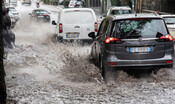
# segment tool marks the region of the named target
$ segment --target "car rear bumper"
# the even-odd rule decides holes
[[[123,60],[119,59],[114,55],[109,55],[106,59],[108,60],[106,61],[109,66],[114,67],[162,67],[170,65],[173,65],[173,56],[171,55],[165,55],[165,56],[161,58],[151,59],[135,60]],[[110,63],[112,63],[115,65],[110,65]]]

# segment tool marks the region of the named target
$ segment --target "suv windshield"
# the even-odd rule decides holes
[[[164,17],[165,22],[168,24],[175,24],[175,17]]]
[[[140,37],[143,38],[159,38],[164,35],[168,34],[168,33],[163,20],[161,19],[155,19],[139,18],[135,18],[131,19],[114,21],[114,25],[112,31],[112,36],[113,36],[119,39],[136,39]]]
[[[130,14],[131,12],[131,10],[113,10],[112,9],[111,14],[114,15],[126,14]]]

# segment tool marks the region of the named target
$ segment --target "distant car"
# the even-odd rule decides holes
[[[87,35],[91,32],[95,32],[96,33],[98,29],[98,26],[95,13],[92,8],[65,8],[67,9],[62,9],[58,14],[58,22],[52,21],[53,26],[54,25],[57,25],[57,40],[61,41],[64,40],[70,41],[75,40],[88,41],[92,41],[92,39]]]
[[[22,5],[26,4],[31,5],[32,4],[32,0],[22,0],[21,3]]]
[[[14,16],[14,17],[16,20],[17,22],[19,19],[19,12],[13,7],[7,7],[7,8]]]
[[[84,2],[82,1],[76,1],[74,7],[85,7]]]
[[[126,6],[115,6],[117,7],[112,7],[108,10],[107,15],[107,16],[112,15],[116,15],[127,14],[131,14],[131,8]]]
[[[126,68],[140,68],[138,69],[147,68],[158,68],[165,67],[169,68],[173,67],[174,49],[173,41],[173,37],[169,34],[169,32],[163,19],[159,16],[152,14],[124,14],[126,15],[122,15],[108,16],[103,20],[101,24],[98,32],[96,36],[94,32],[93,32],[89,34],[89,37],[92,37],[94,40],[91,51],[91,56],[92,58],[97,64],[101,69],[102,75],[107,82],[111,79],[113,78],[113,72],[119,70],[117,69]]]
[[[71,8],[73,8],[74,7],[76,2],[78,1],[75,0],[71,0],[69,3],[68,7]]]
[[[51,19],[50,14],[51,13],[46,10],[42,9],[35,9],[31,12],[33,13],[29,13],[30,17],[30,21],[31,20],[38,22],[48,22],[49,23]]]
[[[16,8],[17,4],[17,0],[9,0],[10,6],[15,6]]]
[[[16,18],[15,20],[15,15],[11,12],[13,11],[9,11],[8,14],[11,20],[11,28],[14,28],[17,22]]]
[[[166,25],[167,23],[167,26],[172,36],[175,38],[175,15],[160,15],[164,18]]]

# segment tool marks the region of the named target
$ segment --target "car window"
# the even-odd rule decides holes
[[[81,14],[82,20],[82,24],[86,24],[94,22],[92,23],[94,23],[95,18],[94,17],[92,13],[93,12],[88,11],[86,12],[82,12]]]
[[[165,24],[163,20],[161,19],[149,19],[143,18],[141,19],[135,19],[123,20],[115,21],[112,31],[112,35],[120,39],[129,39],[142,37],[143,38],[158,38],[164,35],[168,34],[168,32],[165,26]]]
[[[13,15],[11,11],[9,11],[8,14],[11,18]]]
[[[106,33],[109,23],[109,21],[107,19],[106,21],[104,21],[102,33],[104,33],[102,34]]]
[[[80,13],[76,12],[67,12],[63,13],[63,17],[62,15],[64,23],[67,24],[81,24],[81,17]],[[71,20],[70,18],[71,16]]]
[[[164,17],[165,22],[168,24],[175,24],[175,17]]]
[[[126,14],[130,14],[131,12],[131,10],[113,10],[112,9],[111,14],[114,15]]]
[[[97,35],[101,35],[104,34],[107,30],[109,23],[109,19],[108,21],[107,19],[103,21],[100,27],[99,34]]]
[[[93,23],[95,18],[94,17],[91,11],[74,11],[72,12],[65,12],[63,16],[64,19],[63,19],[66,24],[86,24]],[[70,18],[71,16],[71,20]]]
[[[35,11],[35,14],[48,14],[48,12],[46,11]]]

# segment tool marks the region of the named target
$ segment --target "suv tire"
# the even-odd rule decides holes
[[[115,81],[118,73],[119,72],[115,71],[115,69],[107,65],[102,61],[100,62],[102,62],[102,66],[101,67],[102,69],[101,74],[102,72],[102,77],[103,77],[106,83],[108,83],[112,81],[116,82]]]

